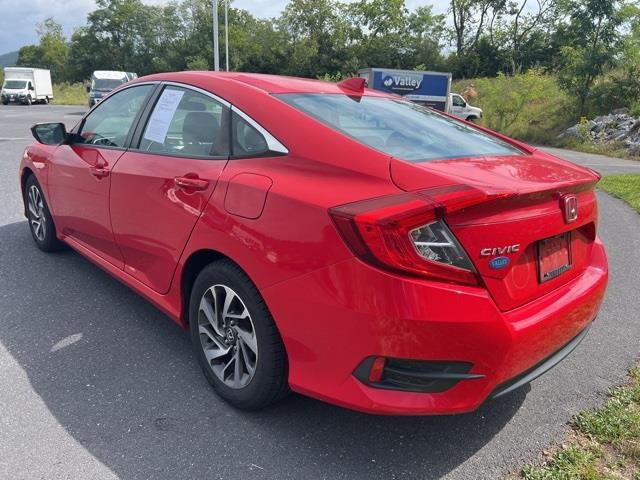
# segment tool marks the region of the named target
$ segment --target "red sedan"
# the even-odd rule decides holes
[[[467,412],[534,379],[566,357],[584,337],[603,300],[608,274],[605,250],[597,235],[596,173],[551,156],[532,147],[395,97],[365,88],[360,78],[336,84],[310,80],[243,73],[184,72],[153,75],[125,84],[96,106],[68,133],[63,124],[38,124],[31,129],[37,141],[24,152],[19,175],[33,240],[41,250],[52,251],[68,245],[147,298],[190,332],[198,361],[216,393],[235,406],[248,409],[264,407],[292,390],[359,411],[390,414],[434,414]]]

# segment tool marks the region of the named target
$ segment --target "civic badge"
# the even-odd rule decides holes
[[[562,212],[563,210],[564,219],[567,224],[576,221],[578,217],[578,202],[576,196],[571,194],[568,194],[561,197],[560,201]]]

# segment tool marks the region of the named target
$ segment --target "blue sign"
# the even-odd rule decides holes
[[[495,270],[502,269],[509,265],[510,261],[509,257],[504,256],[500,256],[493,259],[489,262],[489,267]]]
[[[373,81],[371,86],[375,89],[401,95],[420,95],[434,97],[442,97],[446,98],[448,94],[449,78],[449,74],[425,73],[406,71],[392,71],[379,70],[373,72]]]

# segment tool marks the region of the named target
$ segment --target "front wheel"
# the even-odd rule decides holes
[[[32,99],[30,95],[29,94],[26,98],[25,103],[25,105],[30,106],[32,105]]]
[[[255,286],[242,270],[228,259],[214,262],[203,269],[196,279],[190,296],[189,311],[190,333],[195,354],[205,376],[218,395],[237,408],[252,410],[263,408],[288,394],[288,373],[286,353],[280,335],[263,299]]]
[[[26,182],[24,194],[24,198],[30,230],[33,238],[38,248],[43,251],[50,252],[60,250],[64,244],[57,239],[55,226],[42,191],[34,175],[30,175]]]

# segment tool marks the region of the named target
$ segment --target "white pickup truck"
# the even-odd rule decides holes
[[[467,121],[471,121],[472,122],[477,121],[482,118],[483,112],[480,108],[469,105],[465,99],[460,94],[451,93],[449,100],[449,113],[452,115]]]
[[[47,103],[53,98],[53,92],[50,71],[46,69],[19,67],[4,67],[4,82],[0,94],[0,98],[3,104],[6,105],[11,102],[16,102],[28,105],[38,102]]]

